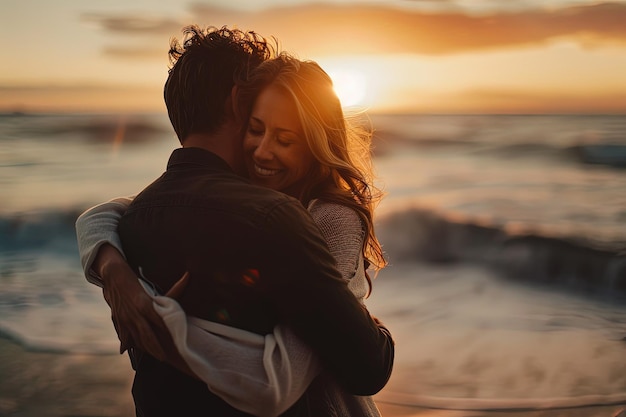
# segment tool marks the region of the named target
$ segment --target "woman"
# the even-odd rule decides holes
[[[383,268],[385,264],[382,249],[374,233],[373,220],[374,207],[380,198],[380,194],[374,186],[370,150],[370,135],[357,125],[350,125],[344,114],[339,100],[334,92],[331,79],[316,63],[309,61],[302,62],[283,53],[278,58],[265,62],[255,71],[246,84],[239,87],[238,97],[240,109],[251,109],[244,138],[244,153],[250,179],[254,183],[286,193],[296,198],[311,211],[332,250],[341,251],[336,240],[347,233],[353,233],[352,240],[360,243],[361,250],[339,268],[349,277],[353,276],[357,267],[365,262],[365,267]],[[332,224],[326,224],[336,216],[341,216]],[[369,277],[364,274],[370,287]]]
[[[242,118],[246,120],[243,147],[250,179],[253,183],[284,192],[299,200],[310,212],[323,234],[342,274],[357,297],[362,300],[372,289],[366,270],[371,267],[376,269],[384,267],[385,261],[381,247],[374,233],[373,210],[381,195],[373,185],[370,153],[370,134],[357,126],[351,126],[345,117],[329,76],[314,62],[304,61],[283,54],[260,65],[244,84],[238,85],[236,93],[237,107]],[[316,409],[311,415],[348,415],[377,416],[378,411],[371,398],[348,395],[327,375],[319,375],[319,367],[308,349],[296,340],[287,329],[277,328],[269,343],[266,339],[257,344],[257,357],[276,357],[272,352],[283,352],[283,362],[266,362],[264,370],[253,370],[243,363],[215,363],[211,360],[216,349],[239,349],[251,340],[238,329],[233,335],[226,327],[211,324],[185,323],[182,311],[176,303],[161,297],[156,297],[156,307],[164,317],[170,317],[171,332],[179,331],[181,326],[192,335],[192,339],[180,336],[177,345],[190,368],[216,392],[232,405],[252,414],[275,415],[285,410],[300,397],[313,378],[317,376],[308,391],[317,400],[309,406]],[[80,250],[86,272],[98,246],[98,242],[109,241],[121,250],[119,239],[115,236],[116,222],[131,200],[118,199],[91,209],[82,215],[77,224]],[[251,378],[250,386],[237,386],[221,373],[225,368],[239,370],[238,374],[266,372],[265,381],[277,373],[303,375],[301,382],[282,385],[287,391],[268,393],[274,403],[250,402],[250,389],[258,397],[260,392],[253,382],[262,378]],[[220,334],[241,341],[239,346],[219,338]],[[272,382],[281,386],[281,378],[272,378]],[[249,344],[242,349],[251,349]]]

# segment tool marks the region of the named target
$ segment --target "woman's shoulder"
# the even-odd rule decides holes
[[[358,218],[358,215],[355,210],[347,205],[335,202],[333,202],[321,199],[313,199],[309,204],[307,208],[310,213],[322,213],[328,215],[340,215]]]
[[[361,222],[358,214],[354,209],[346,205],[321,199],[314,199],[309,204],[307,208],[314,220],[318,223],[322,222],[326,223],[346,225],[351,225],[361,228]]]

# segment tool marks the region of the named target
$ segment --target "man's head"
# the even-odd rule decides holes
[[[253,32],[245,32],[235,29],[209,27],[205,30],[194,25],[183,28],[184,38],[182,44],[176,39],[171,40],[169,55],[171,66],[164,90],[164,96],[170,120],[181,143],[192,133],[210,134],[215,132],[226,120],[229,115],[226,110],[232,89],[238,79],[247,79],[249,71],[272,56],[274,51],[265,39]]]

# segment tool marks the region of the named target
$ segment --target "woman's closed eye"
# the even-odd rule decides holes
[[[276,137],[276,140],[278,144],[284,147],[287,147],[294,143],[296,141],[292,138],[288,137],[284,137],[279,135],[279,136]]]

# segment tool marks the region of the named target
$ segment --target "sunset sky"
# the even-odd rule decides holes
[[[333,77],[344,102],[375,112],[473,113],[626,113],[626,0],[603,2],[583,0],[445,0],[327,1],[323,3],[291,0],[215,0],[211,1],[111,0],[96,2],[80,0],[0,0],[0,44],[3,55],[0,71],[0,111],[164,111],[162,88],[168,71],[167,51],[170,37],[180,37],[182,27],[188,24],[238,27],[278,38],[283,49],[296,54],[301,58],[317,60]]]

